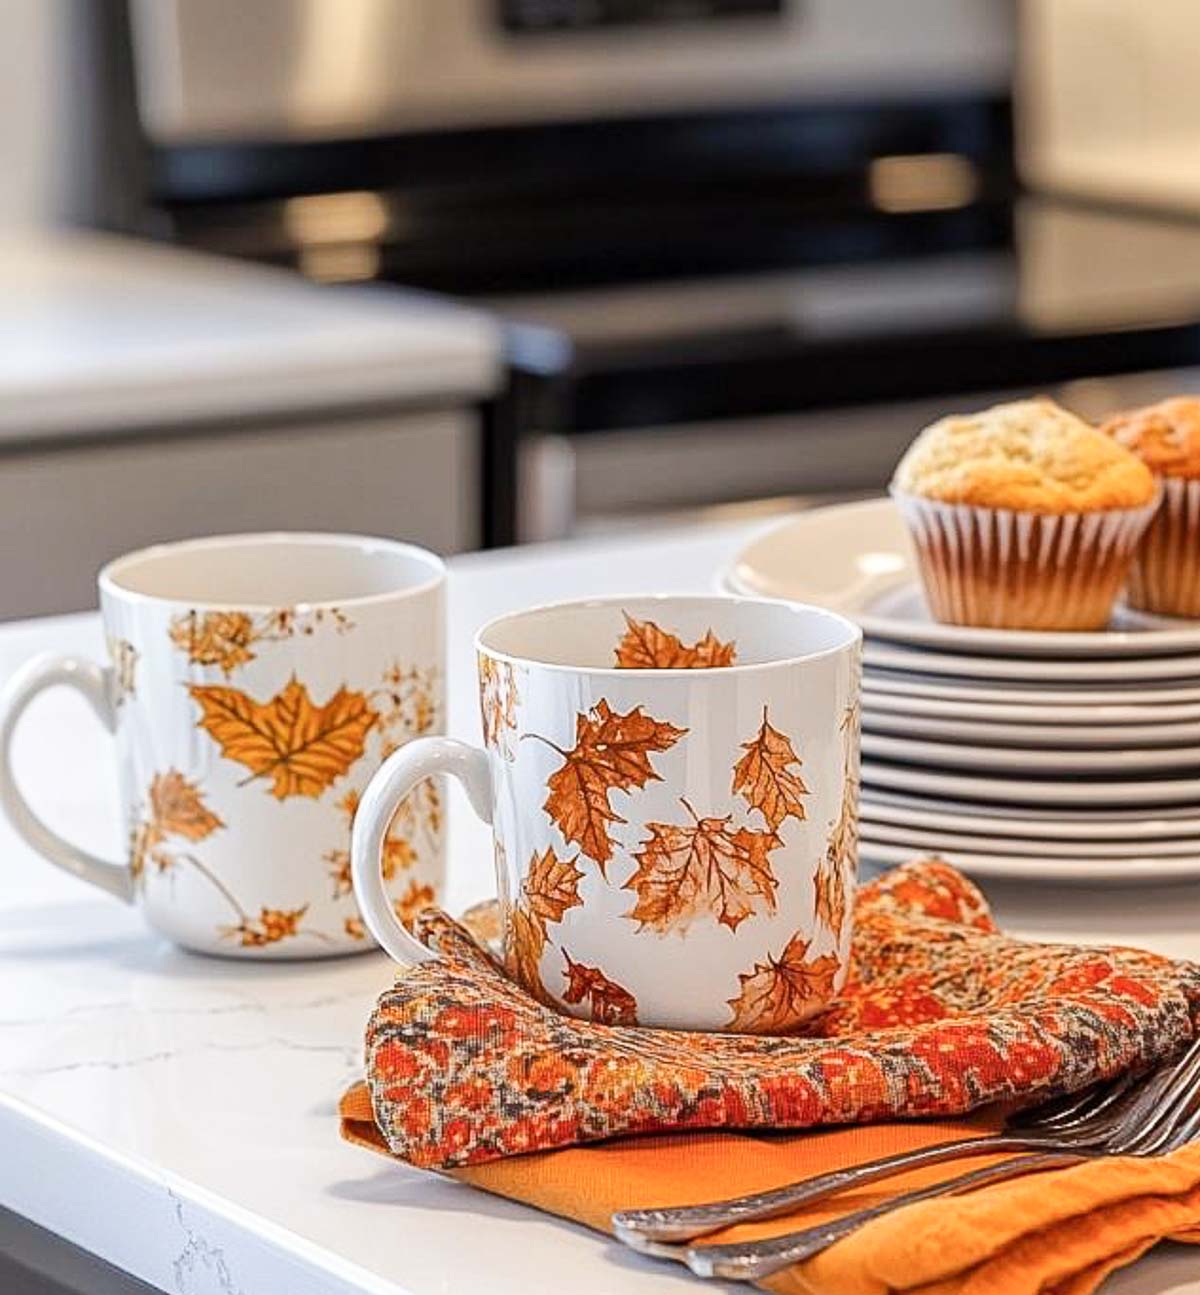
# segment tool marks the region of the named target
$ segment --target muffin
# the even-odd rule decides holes
[[[1111,437],[1045,398],[1000,404],[979,413],[946,417],[922,431],[899,464],[891,489],[912,534],[929,608],[938,621],[961,625],[1046,630],[1089,630],[1104,627],[1128,573],[1137,545],[1154,512],[1158,494],[1154,477],[1145,464]]]
[[[1127,596],[1130,605],[1160,614],[1194,618],[1200,617],[1200,397],[1181,396],[1109,418],[1101,430],[1141,459],[1161,484],[1162,503],[1141,541],[1130,572]]]

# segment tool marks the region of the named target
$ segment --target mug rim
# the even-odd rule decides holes
[[[604,595],[556,600],[523,608],[496,616],[479,628],[474,637],[474,650],[502,663],[574,675],[632,678],[640,676],[653,678],[674,677],[703,678],[715,676],[727,677],[806,664],[836,656],[863,643],[863,632],[860,626],[841,613],[815,604],[786,599],[719,593],[643,593]],[[485,636],[503,625],[544,613],[564,610],[616,606],[635,602],[668,603],[685,601],[730,606],[779,606],[799,615],[813,614],[838,625],[847,632],[845,639],[834,646],[764,661],[718,666],[690,667],[634,667],[570,665],[502,651],[490,647],[484,642]]]
[[[111,559],[102,566],[97,576],[97,586],[101,594],[124,602],[160,605],[185,604],[191,609],[204,612],[238,610],[259,613],[271,612],[281,606],[308,609],[363,609],[429,593],[446,583],[446,565],[443,559],[429,549],[405,541],[347,532],[296,531],[272,530],[211,535],[158,543],[135,549]],[[213,601],[146,593],[120,583],[122,567],[161,556],[223,548],[235,549],[253,544],[268,546],[299,542],[318,543],[332,548],[385,550],[393,555],[414,559],[426,567],[430,575],[422,581],[384,592],[341,598],[276,602],[261,602],[234,600]]]

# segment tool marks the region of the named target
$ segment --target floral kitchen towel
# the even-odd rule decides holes
[[[507,977],[500,963],[461,926],[431,910],[419,921],[418,934],[441,957],[404,971],[380,999],[367,1028],[367,1078],[376,1127],[392,1154],[414,1165],[442,1170],[626,1134],[703,1129],[791,1129],[919,1116],[955,1116],[999,1100],[1035,1100],[1154,1062],[1178,1050],[1200,1018],[1200,967],[1130,949],[1037,944],[1011,939],[998,930],[979,891],[948,865],[930,859],[899,867],[858,891],[849,979],[839,999],[801,1035],[700,1034],[623,1025],[604,994],[581,982],[578,1007],[594,1019],[568,1018],[534,1000]],[[773,1003],[803,990],[785,953],[743,986],[756,1028],[769,1027]]]

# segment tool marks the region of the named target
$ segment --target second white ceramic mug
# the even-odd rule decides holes
[[[858,719],[862,634],[849,620],[817,608],[751,599],[679,596],[618,598],[561,604],[506,616],[487,625],[476,638],[485,751],[450,739],[417,740],[390,758],[367,787],[353,828],[352,871],[360,909],[377,940],[396,960],[411,963],[435,956],[397,922],[383,886],[381,868],[386,827],[398,803],[426,776],[449,772],[462,782],[476,812],[493,826],[505,958],[510,973],[541,1001],[606,1023],[786,1034],[825,1007],[845,980],[857,855]]]
[[[50,861],[140,907],[151,925],[171,940],[198,951],[252,958],[323,957],[372,947],[351,894],[349,841],[360,790],[387,754],[414,736],[443,731],[444,566],[433,553],[394,541],[345,535],[275,533],[211,538],[157,546],[116,559],[99,574],[100,598],[111,663],[106,667],[80,657],[33,659],[9,681],[0,700],[0,803],[26,841]],[[19,793],[11,767],[11,740],[24,709],[41,690],[60,684],[77,688],[115,736],[129,850],[126,859],[106,861],[63,839],[37,818]],[[422,784],[384,830],[388,899],[406,919],[436,899],[443,874],[442,816],[436,784]]]

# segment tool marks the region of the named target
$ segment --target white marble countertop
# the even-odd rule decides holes
[[[359,1066],[361,1033],[372,1003],[392,972],[381,954],[313,964],[253,964],[206,959],[175,950],[146,931],[138,915],[41,862],[0,824],[0,1203],[160,1288],[178,1295],[401,1295],[557,1295],[568,1284],[574,1295],[699,1290],[692,1277],[636,1256],[584,1229],[381,1159],[339,1142],[334,1103]],[[454,560],[450,604],[450,730],[471,739],[477,732],[471,638],[477,623],[510,607],[583,593],[704,589],[747,532],[727,527],[613,542],[541,547]],[[113,761],[105,736],[73,694],[40,698],[17,737],[16,766],[33,802],[49,820],[98,849],[120,849]],[[1198,887],[1103,893],[1024,887],[989,887],[1003,923],[1032,937],[1119,941],[1199,957]],[[0,679],[38,650],[102,651],[98,619],[87,615],[0,626]],[[451,909],[486,895],[491,885],[487,836],[454,789],[451,805]],[[1195,1251],[1162,1246],[1152,1256],[1111,1280],[1105,1295],[1200,1295]]]

